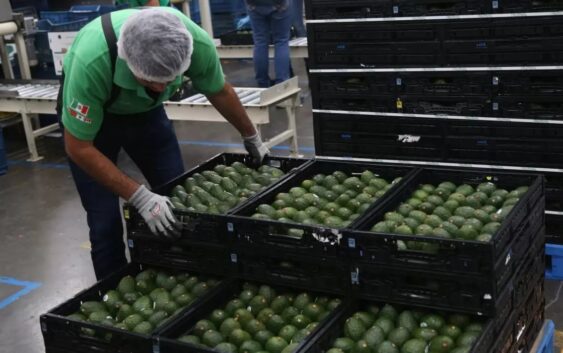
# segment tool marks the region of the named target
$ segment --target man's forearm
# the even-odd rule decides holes
[[[224,89],[217,94],[207,97],[208,99],[224,118],[236,128],[243,137],[249,137],[255,135],[257,131],[249,118],[236,93],[230,84],[225,83]]]
[[[106,187],[110,190],[124,199],[128,200],[138,188],[139,184],[119,170],[116,165],[93,146],[89,146],[69,149],[67,144],[67,153],[74,163],[75,163],[98,182]]]

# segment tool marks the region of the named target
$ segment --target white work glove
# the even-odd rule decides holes
[[[151,231],[156,235],[162,234],[166,236],[178,235],[178,231],[174,227],[177,221],[171,210],[173,206],[169,199],[163,196],[154,193],[148,190],[144,185],[140,185],[140,186],[131,197],[129,201],[137,209],[148,225]]]
[[[260,165],[266,155],[270,153],[269,149],[266,146],[261,139],[257,132],[254,136],[248,137],[244,137],[244,144],[245,148],[252,158],[255,165]]]

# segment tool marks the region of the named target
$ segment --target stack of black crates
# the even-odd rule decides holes
[[[545,174],[547,179],[547,234],[549,243],[563,243],[563,139],[563,5],[556,1],[437,0],[425,1],[404,0],[358,1],[314,0],[308,2],[307,11],[309,35],[311,85],[315,118],[315,139],[317,155],[403,160],[467,165],[480,164],[507,170],[538,172]]]
[[[414,303],[430,307],[477,312],[494,317],[496,346],[487,352],[508,352],[527,351],[530,338],[536,334],[543,317],[544,221],[551,242],[563,242],[563,139],[563,3],[549,1],[433,0],[308,0],[306,4],[310,72],[317,156],[372,159],[397,165],[418,165],[465,168],[463,172],[424,171],[418,177],[419,182],[403,190],[402,200],[406,200],[417,184],[439,180],[479,179],[470,171],[475,168],[505,172],[504,178],[516,177],[519,172],[543,173],[546,178],[546,200],[532,199],[542,204],[541,208],[530,204],[522,217],[493,240],[491,247],[447,244],[451,250],[438,257],[397,251],[397,241],[416,239],[402,236],[374,237],[360,231],[400,204],[400,198],[393,200],[345,237],[357,270],[353,276],[361,297],[382,299],[386,296],[397,302]],[[547,202],[547,212],[543,214],[543,202]]]

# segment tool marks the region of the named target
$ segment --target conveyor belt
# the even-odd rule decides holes
[[[16,99],[33,99],[52,100],[56,101],[57,95],[58,95],[59,85],[55,80],[43,83],[39,82],[27,83],[16,83],[18,82],[10,83],[4,83],[0,82],[0,97],[12,97]]]
[[[31,156],[29,160],[34,161],[41,159],[37,152],[35,139],[59,128],[57,123],[37,129],[33,128],[31,118],[37,114],[55,114],[56,101],[60,85],[58,81],[16,80],[0,81],[0,111],[16,113],[21,115]],[[270,123],[270,107],[277,106],[283,109],[284,114],[288,121],[288,129],[277,134],[265,142],[269,148],[287,140],[291,140],[291,153],[296,154],[298,150],[295,117],[295,110],[299,103],[298,95],[300,91],[298,85],[297,76],[289,80],[269,88],[234,88],[252,123],[258,127]],[[171,101],[164,102],[164,107],[170,120],[210,122],[226,122],[225,118],[218,112],[204,95],[198,94],[177,102]]]
[[[57,101],[56,100],[59,88],[59,83],[4,83],[0,82],[0,97],[6,98],[23,99],[36,99]],[[242,104],[246,106],[259,106],[261,101],[261,94],[264,89],[258,88],[234,88]],[[173,103],[207,105],[211,105],[206,96],[201,94],[197,94],[178,102],[169,102]]]

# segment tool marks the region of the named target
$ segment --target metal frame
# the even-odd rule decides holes
[[[253,45],[222,45],[220,39],[214,39],[219,57],[222,59],[244,59],[253,57]],[[295,38],[289,42],[291,58],[308,58],[308,51],[307,40],[306,36],[301,38]],[[274,58],[274,46],[269,46],[269,57]]]
[[[30,156],[29,161],[34,162],[42,159],[37,150],[36,138],[54,131],[59,128],[57,123],[42,128],[34,129],[32,123],[32,117],[36,114],[56,114],[56,100],[59,88],[58,81],[14,80],[10,81],[0,82],[0,110],[21,114]],[[296,123],[296,109],[299,105],[299,90],[297,76],[267,89],[257,88],[234,88],[243,104],[252,123],[260,130],[261,126],[270,123],[270,110],[275,107],[282,108],[289,125],[287,129],[264,142],[270,148],[287,140],[291,140],[290,151],[293,156],[298,155],[298,145]],[[163,104],[170,119],[181,121],[227,122],[221,115],[203,95],[196,95],[177,102],[168,101]]]

